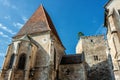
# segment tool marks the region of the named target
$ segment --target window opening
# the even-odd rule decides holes
[[[18,69],[24,70],[23,69],[25,68],[26,56],[25,54],[22,54],[19,59],[18,65]]]
[[[94,60],[98,60],[98,56],[94,56]]]
[[[68,68],[66,71],[66,75],[69,75],[70,74],[70,70]]]
[[[15,56],[15,54],[12,54],[10,60],[9,67],[7,68],[11,69],[13,65]]]

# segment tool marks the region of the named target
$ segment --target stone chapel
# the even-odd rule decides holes
[[[107,38],[104,37],[104,35],[90,36],[81,36],[81,37],[76,47],[76,54],[66,55],[65,51],[65,47],[63,45],[55,28],[54,24],[53,24],[51,19],[47,12],[42,5],[39,7],[31,17],[20,30],[12,39],[13,39],[11,43],[12,44],[9,44],[5,58],[0,76],[0,80],[120,80],[120,0],[109,0],[107,4],[105,6],[105,16],[104,25],[107,29]]]

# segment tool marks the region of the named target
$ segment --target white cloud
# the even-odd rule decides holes
[[[12,39],[13,38],[9,38],[9,40],[2,39],[4,40],[0,41],[0,46],[4,46],[0,48],[0,51],[2,51],[5,45],[11,44],[9,43],[12,41],[8,41]]]
[[[0,32],[0,36],[7,38],[9,38],[9,36],[4,34],[3,32]]]
[[[12,18],[9,16],[4,16],[4,19],[6,19],[10,20]]]
[[[9,29],[5,26],[0,23],[0,28],[12,34],[15,34],[15,32],[13,32],[13,31]]]
[[[97,35],[98,34],[105,34],[106,33],[106,29],[103,27],[103,23],[97,30],[95,34]]]
[[[11,8],[16,9],[18,8],[14,5],[12,5]]]
[[[9,8],[10,4],[8,0],[1,0],[3,1],[3,5],[8,6]]]
[[[0,53],[0,57],[4,57],[5,55],[5,53]]]
[[[13,26],[15,27],[20,28],[24,25],[18,22],[16,24],[14,21]]]
[[[24,22],[27,22],[28,19],[24,16],[22,18]]]
[[[14,8],[12,9],[17,9],[17,7],[16,6],[11,4],[9,0],[0,0],[3,5],[7,7]]]

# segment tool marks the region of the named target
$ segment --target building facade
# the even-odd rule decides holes
[[[64,46],[63,45],[52,22],[48,14],[44,8],[43,6],[40,6],[32,16],[21,29],[13,38],[12,42],[8,47],[1,73],[0,74],[0,80],[120,80],[120,56],[120,49],[119,51],[120,43],[120,21],[119,23],[120,15],[120,1],[118,0],[110,0],[105,6],[105,26],[107,29],[107,40],[103,35],[93,36],[81,36],[81,37],[76,47],[76,54],[72,55],[66,55]]]
[[[110,0],[105,6],[105,25],[107,29],[107,38],[109,49],[111,55],[113,66],[113,70],[115,75],[115,79],[118,80],[120,79],[120,47],[119,49],[120,45],[120,4],[119,6],[120,2],[119,0]]]

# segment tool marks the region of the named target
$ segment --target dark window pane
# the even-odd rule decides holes
[[[119,16],[120,14],[120,10],[118,10]]]
[[[15,55],[16,54],[12,54],[10,60],[9,67],[7,68],[11,69],[14,61]]]
[[[18,69],[24,70],[23,69],[25,68],[26,56],[25,54],[22,54],[19,59],[18,65]]]

